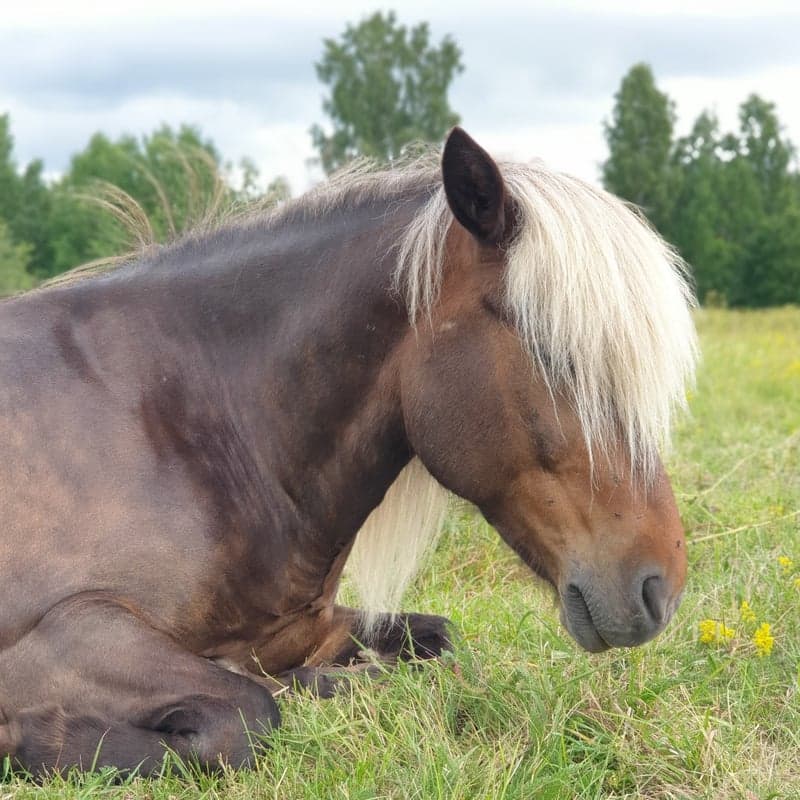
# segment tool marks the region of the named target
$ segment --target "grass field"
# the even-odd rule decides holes
[[[581,653],[559,625],[550,593],[535,582],[489,527],[465,508],[455,512],[439,550],[408,603],[409,608],[450,615],[462,637],[453,664],[402,670],[376,685],[362,680],[332,702],[299,697],[283,701],[284,725],[256,771],[213,778],[192,776],[114,785],[107,776],[70,777],[39,788],[8,776],[0,786],[0,796],[160,798],[462,798],[800,798],[800,308],[752,313],[706,310],[697,315],[705,359],[691,401],[692,416],[680,426],[669,465],[689,539],[690,578],[683,605],[665,634],[643,648],[591,656]],[[772,651],[761,656],[753,638],[763,622],[771,624]],[[716,641],[702,642],[699,624],[706,619],[706,637]],[[747,600],[753,615],[741,612],[741,600]]]

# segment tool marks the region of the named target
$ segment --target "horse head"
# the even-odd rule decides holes
[[[459,128],[447,140],[442,162],[443,186],[419,213],[403,244],[397,276],[415,324],[404,345],[401,385],[405,425],[413,451],[439,483],[474,504],[531,569],[556,588],[564,624],[581,646],[590,651],[641,644],[661,632],[678,605],[687,574],[685,540],[673,493],[657,451],[667,438],[673,409],[682,404],[697,355],[690,297],[679,259],[633,211],[605,192],[537,166],[499,165]]]

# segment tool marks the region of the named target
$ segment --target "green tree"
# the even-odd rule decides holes
[[[2,297],[31,288],[35,282],[28,270],[28,266],[30,254],[30,247],[25,244],[16,244],[12,241],[6,224],[0,220],[0,297]]]
[[[733,304],[758,307],[790,303],[800,303],[800,208],[792,205],[775,214],[764,217],[754,229],[750,232],[737,264],[737,291],[732,298]]]
[[[760,191],[763,208],[766,214],[778,213],[791,202],[792,182],[789,168],[795,154],[794,146],[788,139],[784,140],[774,104],[752,93],[739,108],[739,119],[740,125],[738,155],[743,158],[752,170]]]
[[[749,210],[747,205],[728,205],[730,195],[725,191],[734,176],[726,172],[727,155],[716,117],[708,112],[702,112],[694,124],[690,133],[676,142],[673,159],[676,191],[672,214],[667,227],[668,234],[686,260],[693,268],[698,298],[704,301],[713,297],[726,300],[731,296],[735,282],[735,263],[737,256],[737,244],[729,229],[737,224],[734,218]],[[739,191],[752,192],[753,186],[739,186]]]
[[[349,24],[339,40],[325,39],[323,57],[315,66],[319,78],[331,91],[322,104],[331,121],[332,133],[317,125],[312,126],[311,135],[324,169],[330,172],[356,156],[363,155],[386,161],[397,157],[405,145],[417,140],[431,142],[439,141],[448,129],[458,122],[459,118],[450,107],[447,96],[452,79],[463,70],[460,47],[447,35],[438,46],[431,45],[428,23],[421,23],[410,29],[397,23],[395,14],[377,12],[355,26]]]
[[[739,111],[739,130],[723,138],[724,151],[719,168],[722,178],[719,190],[722,232],[730,246],[731,257],[727,271],[729,279],[724,290],[733,305],[760,306],[797,301],[800,284],[800,238],[797,227],[800,214],[791,168],[795,150],[791,142],[783,138],[774,105],[756,95],[751,95],[741,105]]]
[[[16,166],[13,160],[13,140],[10,129],[10,120],[8,114],[1,114],[0,119],[0,218],[7,220],[13,213],[17,196],[18,182]]]
[[[43,164],[39,159],[29,163],[20,174],[13,156],[13,142],[9,114],[2,114],[0,118],[0,220],[4,220],[7,226],[6,234],[10,241],[26,245],[28,269],[35,272],[48,263],[52,258],[48,232],[48,224],[50,212],[50,194],[43,178]]]
[[[282,176],[278,176],[271,181],[267,186],[263,197],[268,204],[276,204],[281,203],[287,200],[291,197],[291,190],[287,179]]]
[[[610,155],[602,167],[605,187],[640,206],[660,231],[676,245],[693,270],[697,293],[702,301],[719,298],[733,305],[756,306],[797,301],[800,296],[800,176],[796,170],[794,146],[784,135],[773,104],[753,94],[740,106],[738,131],[722,135],[716,118],[708,112],[701,113],[688,135],[673,142],[674,109],[671,100],[656,87],[652,72],[646,64],[637,64],[626,74],[617,93],[612,118],[604,127]]]
[[[657,88],[651,68],[644,63],[634,65],[625,76],[616,95],[611,121],[605,123],[605,135],[610,154],[602,168],[603,180],[606,188],[640,207],[655,226],[664,231],[668,226],[673,202],[675,177],[671,167],[673,143],[674,107],[669,98]]]
[[[228,198],[229,190],[222,180],[220,158],[213,144],[192,127],[184,125],[176,131],[166,125],[139,139],[127,134],[114,141],[100,133],[94,134],[85,150],[73,156],[69,170],[53,189],[50,231],[53,259],[47,274],[52,275],[91,260],[119,254],[135,242],[164,241],[187,229]]]

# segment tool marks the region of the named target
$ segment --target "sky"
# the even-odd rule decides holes
[[[493,154],[524,160],[540,157],[553,167],[597,182],[606,152],[602,123],[610,117],[614,95],[625,72],[639,60],[651,64],[658,84],[676,103],[678,133],[685,133],[703,108],[715,111],[725,130],[735,127],[738,105],[753,91],[774,102],[788,136],[800,146],[800,1],[763,0],[759,2],[683,0],[524,2],[506,0],[427,3],[408,0],[396,4],[302,0],[242,0],[177,2],[146,0],[100,4],[58,0],[4,3],[0,21],[0,113],[10,113],[18,164],[42,157],[48,176],[58,176],[98,129],[112,136],[149,133],[161,124],[195,123],[230,162],[247,155],[256,162],[265,181],[283,174],[296,195],[321,178],[308,128],[326,121],[321,107],[325,91],[313,68],[323,53],[323,39],[339,37],[348,22],[355,23],[374,11],[395,9],[402,24],[429,22],[434,43],[449,33],[461,48],[465,70],[453,82],[449,99],[467,131]]]

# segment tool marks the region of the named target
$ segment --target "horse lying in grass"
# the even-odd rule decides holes
[[[33,772],[106,765],[149,773],[159,769],[166,748],[207,767],[250,762],[252,736],[280,724],[272,688],[293,683],[324,685],[332,668],[357,662],[361,640],[389,660],[410,654],[433,658],[449,645],[446,620],[424,614],[389,614],[439,528],[445,489],[472,502],[533,571],[557,589],[564,626],[587,651],[644,643],[663,629],[679,602],[687,570],[683,534],[672,492],[657,454],[696,362],[690,296],[677,257],[638,216],[610,195],[538,165],[498,164],[458,127],[446,141],[441,164],[423,161],[386,173],[353,170],[269,215],[232,223],[147,253],[107,274],[9,299],[0,306],[0,751]],[[337,587],[348,558],[365,607],[359,611],[336,605]]]

